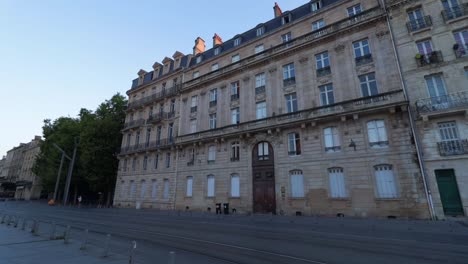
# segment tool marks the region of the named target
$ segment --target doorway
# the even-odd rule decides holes
[[[445,216],[446,215],[453,216],[464,215],[463,208],[456,180],[455,174],[453,169],[445,169],[443,170],[435,170],[435,173],[440,195],[441,200]]]
[[[253,213],[271,213],[276,214],[275,182],[274,161],[273,148],[269,142],[263,141],[255,145],[252,151],[252,165],[253,187]]]

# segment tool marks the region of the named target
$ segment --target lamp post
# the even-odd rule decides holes
[[[63,205],[66,206],[68,198],[68,196],[71,180],[73,169],[75,161],[78,143],[78,139],[77,136],[74,140],[74,147],[73,154],[69,168],[67,176],[66,183],[64,191],[64,196]]]
[[[53,200],[56,201],[57,197],[58,189],[61,175],[63,164],[66,157],[69,161],[70,160],[72,159],[66,154],[64,150],[60,148],[57,144],[53,143],[53,146],[59,150],[62,154],[61,160],[57,176],[57,178],[54,191]]]

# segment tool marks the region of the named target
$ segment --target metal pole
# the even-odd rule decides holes
[[[169,260],[168,264],[175,264],[175,261],[176,255],[174,251],[170,251],[169,254]]]
[[[73,154],[70,166],[69,167],[68,173],[66,181],[66,185],[64,191],[64,196],[63,205],[66,206],[68,199],[68,194],[70,186],[73,169],[75,161],[78,143],[78,139],[76,137],[75,140],[75,144],[73,152]]]
[[[136,241],[132,241],[132,246],[130,252],[129,260],[129,264],[134,264],[134,255],[137,245]]]
[[[64,161],[65,157],[65,153],[62,153],[61,161],[60,164],[59,168],[56,182],[54,192],[53,198],[54,202],[56,201],[57,197],[58,190],[61,174]]]

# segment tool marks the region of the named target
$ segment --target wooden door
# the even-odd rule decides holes
[[[464,215],[463,208],[461,201],[457,184],[454,171],[453,169],[449,169],[445,170],[436,170],[435,172],[441,200],[443,208],[445,215]]]
[[[267,142],[259,142],[254,148],[252,154],[252,164],[253,172],[252,170],[253,180],[253,209],[254,213],[276,213],[275,184],[273,149],[271,145]]]

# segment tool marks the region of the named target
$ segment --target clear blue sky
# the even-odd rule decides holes
[[[161,62],[165,56],[171,57],[176,50],[186,54],[191,52],[196,37],[200,35],[207,43],[207,48],[211,47],[212,35],[216,33],[226,40],[272,18],[274,0],[259,0],[215,1],[209,0],[187,1],[166,1],[56,0],[0,0],[0,158],[8,150],[22,142],[28,142],[36,135],[42,135],[43,119],[55,119],[61,116],[75,117],[81,108],[95,109],[99,104],[118,92],[125,94],[139,69],[151,70],[154,62]],[[283,11],[290,10],[308,2],[308,0],[285,0],[278,3]]]

